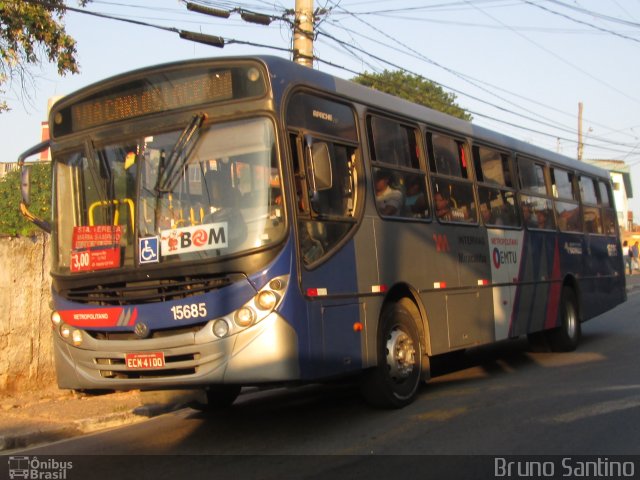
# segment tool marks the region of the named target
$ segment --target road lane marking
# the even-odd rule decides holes
[[[612,413],[640,407],[640,398],[626,398],[624,399],[604,402],[600,402],[591,406],[581,408],[569,413],[554,416],[547,420],[548,422],[557,423],[569,423],[584,419]]]

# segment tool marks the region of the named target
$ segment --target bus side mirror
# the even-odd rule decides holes
[[[44,141],[28,150],[19,156],[18,161],[18,165],[21,170],[21,194],[22,200],[20,204],[20,211],[24,217],[46,232],[51,234],[51,224],[45,220],[41,219],[33,214],[28,208],[30,201],[30,167],[25,164],[25,159],[31,156],[39,153],[50,147],[50,141]]]

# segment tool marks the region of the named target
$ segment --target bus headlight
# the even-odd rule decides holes
[[[256,319],[256,315],[252,308],[247,306],[244,306],[236,311],[234,317],[235,322],[238,326],[243,327],[247,327],[252,325]]]
[[[212,328],[213,334],[219,338],[225,338],[229,333],[229,325],[226,320],[222,319],[218,319],[213,322]]]
[[[251,327],[269,316],[278,306],[282,302],[288,282],[289,276],[283,275],[270,280],[262,289],[257,292],[255,296],[239,308],[222,317],[210,321],[208,325],[214,335],[219,338],[224,338],[238,333],[244,329]]]
[[[69,325],[63,324],[62,324],[60,328],[60,335],[65,339],[69,339],[71,335],[71,328]]]
[[[256,305],[262,310],[272,310],[275,306],[277,302],[277,296],[273,291],[269,290],[263,290],[257,295],[256,300]]]
[[[72,341],[75,346],[77,346],[81,345],[83,340],[82,335],[82,331],[80,330],[73,330],[72,333]]]
[[[57,311],[54,311],[51,316],[51,320],[54,326],[56,326],[56,327],[60,325],[62,321],[62,319],[60,315]]]

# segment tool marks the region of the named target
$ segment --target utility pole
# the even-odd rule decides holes
[[[294,37],[293,40],[293,61],[309,68],[313,68],[313,49],[314,25],[313,0],[296,0],[295,5]]]
[[[578,136],[577,157],[578,161],[582,161],[583,152],[584,146],[583,142],[582,123],[583,107],[583,103],[579,101],[578,118]]]

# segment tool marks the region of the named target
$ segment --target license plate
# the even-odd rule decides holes
[[[165,364],[164,352],[147,352],[145,353],[130,353],[125,355],[125,361],[127,369],[140,370],[163,368]]]

